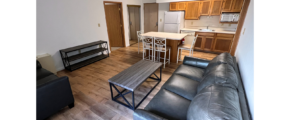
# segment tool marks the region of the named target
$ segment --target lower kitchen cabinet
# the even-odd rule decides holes
[[[221,52],[219,53],[224,52],[229,52],[232,44],[233,38],[220,37],[216,37],[214,42],[213,49],[214,52]]]
[[[230,50],[234,36],[234,34],[227,34],[215,33],[197,32],[198,38],[196,40],[194,48],[196,50],[209,52],[218,53],[226,52],[230,52]]]
[[[198,36],[195,43],[194,49],[202,50],[203,37],[202,36]]]

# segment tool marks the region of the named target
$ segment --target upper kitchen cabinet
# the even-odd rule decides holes
[[[212,0],[211,2],[210,11],[210,15],[220,15],[221,13],[222,6],[223,0]]]
[[[242,8],[244,0],[223,0],[223,3],[222,12],[240,12]]]
[[[170,11],[174,11],[185,10],[186,4],[186,2],[171,2],[170,5]]]
[[[210,6],[211,8],[210,4],[211,6],[211,1],[201,1],[200,4],[200,15],[209,15],[210,11]]]
[[[200,5],[200,2],[198,1],[194,1],[192,2],[186,2],[185,17],[186,20],[190,20],[199,19],[200,15],[199,9]]]
[[[243,1],[245,0],[234,0],[232,7],[231,12],[240,12],[242,8],[243,5]]]

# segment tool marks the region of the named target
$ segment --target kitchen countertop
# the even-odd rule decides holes
[[[197,29],[184,28],[180,30],[185,31],[189,31],[202,32],[215,33],[220,33],[231,34],[235,34],[235,31],[230,30],[226,30],[216,29],[217,30],[213,29],[215,31],[200,31],[200,30],[196,28]]]
[[[141,36],[158,37],[165,38],[167,39],[174,40],[181,40],[186,36],[188,35],[186,34],[174,33],[160,32],[148,32],[146,33],[141,34]]]

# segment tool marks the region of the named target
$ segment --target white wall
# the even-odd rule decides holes
[[[164,14],[165,16],[164,12],[167,11],[169,11],[169,4],[171,3],[159,3],[159,7],[158,10],[159,8],[158,15],[158,30],[159,32],[163,32],[164,30]],[[162,20],[160,23],[160,18]]]
[[[244,34],[241,33],[241,35],[239,39],[239,42],[236,51],[235,56],[236,56],[240,71],[241,75],[244,85],[248,101],[250,109],[252,116],[253,119],[254,117],[254,66],[254,26],[253,6],[253,0],[251,0],[246,17],[244,23],[243,27],[241,32],[242,33],[245,27],[246,29]]]
[[[104,9],[103,0],[38,0],[37,3],[37,55],[46,53],[50,54],[53,58],[56,65],[57,70],[60,70],[64,69],[59,52],[59,50],[70,47],[95,41],[100,40],[104,40],[108,41],[108,37]],[[127,5],[141,5],[141,11],[143,8],[143,4],[142,0],[110,0],[113,1],[119,1],[123,3],[123,12],[125,31],[125,36],[126,46],[129,46],[129,37],[128,35],[129,29]],[[142,24],[144,20],[142,16],[141,22]],[[100,23],[100,27],[98,27],[98,23]],[[144,25],[140,27],[143,29]]]

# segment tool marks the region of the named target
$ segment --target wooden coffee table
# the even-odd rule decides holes
[[[150,61],[142,60],[138,62],[125,70],[116,75],[108,80],[110,85],[111,94],[112,100],[125,106],[133,110],[137,109],[138,107],[152,91],[156,86],[160,83],[162,74],[162,63],[158,63]],[[158,81],[157,83],[135,107],[134,95],[134,92],[142,83],[148,79],[149,78]],[[123,96],[130,93],[132,93],[132,104],[130,104],[126,98]],[[160,69],[160,77],[158,77],[155,73],[155,72],[159,67]],[[112,86],[118,93],[116,96],[113,96]],[[121,91],[120,91],[117,89],[115,85],[116,85],[125,89]],[[116,100],[120,97],[122,97],[126,103],[120,102],[122,101]],[[150,76],[153,74],[154,74],[156,78]],[[127,89],[129,91],[125,93],[124,93]]]

